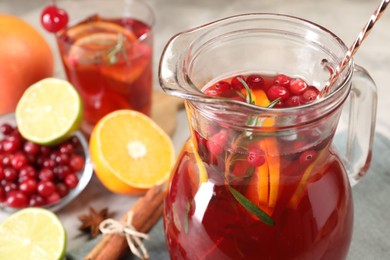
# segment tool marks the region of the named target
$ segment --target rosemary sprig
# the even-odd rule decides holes
[[[114,47],[109,51],[107,55],[109,64],[112,65],[118,62],[118,55],[116,54],[121,54],[124,58],[125,60],[129,60],[128,59],[125,47],[125,40],[124,36],[120,33],[118,33],[118,39]]]
[[[233,196],[241,205],[265,224],[272,226],[275,224],[273,219],[266,213],[262,210],[260,208],[234,188],[233,187],[229,185],[228,187]]]

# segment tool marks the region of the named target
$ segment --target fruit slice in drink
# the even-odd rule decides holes
[[[66,233],[64,228],[57,216],[48,210],[40,208],[28,208],[19,211],[7,218],[0,226],[0,259],[61,259],[65,256],[66,242]]]

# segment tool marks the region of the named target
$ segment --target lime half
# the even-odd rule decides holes
[[[43,260],[48,259],[52,260],[57,259],[63,259],[65,255],[66,243],[66,233],[62,224],[55,214],[48,210],[41,208],[26,208],[13,214],[0,224],[0,259],[11,259],[15,260],[20,259],[27,260],[32,259],[36,260],[37,259]]]
[[[71,135],[74,131],[78,129],[80,125],[82,117],[82,103],[79,94],[71,84],[64,80],[53,78],[46,78],[32,85],[26,90],[17,104],[16,113],[16,119],[19,130],[23,137],[30,141],[41,144],[48,145],[59,143]]]

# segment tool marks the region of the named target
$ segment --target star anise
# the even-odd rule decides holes
[[[90,236],[94,238],[99,235],[100,231],[99,230],[99,225],[101,222],[109,217],[108,211],[108,207],[103,209],[98,212],[92,207],[89,208],[89,213],[87,214],[83,214],[78,216],[78,218],[81,222],[79,229],[80,230],[84,232],[89,232]]]

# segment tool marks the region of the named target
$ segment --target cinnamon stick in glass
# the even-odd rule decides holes
[[[147,193],[136,202],[121,219],[121,221],[126,221],[128,213],[131,211],[133,212],[133,219],[132,224],[137,231],[144,233],[148,233],[153,226],[158,222],[162,215],[164,194],[162,186],[156,186],[147,191]],[[87,255],[84,259],[87,260],[114,260],[118,259],[130,251],[129,247],[124,236],[120,234],[110,234],[108,235],[103,235],[103,238],[99,242]]]

